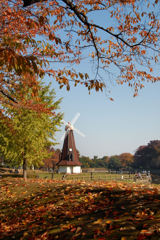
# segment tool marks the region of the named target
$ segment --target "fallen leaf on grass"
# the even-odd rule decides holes
[[[143,229],[140,231],[139,238],[138,239],[142,236],[151,236],[152,235],[154,231]]]
[[[77,233],[83,229],[81,227],[77,227],[76,232]]]
[[[120,231],[132,230],[134,230],[137,229],[133,226],[124,226],[126,227],[122,227],[121,226]]]
[[[93,224],[102,224],[103,220],[101,219],[99,219],[95,221],[94,220]]]

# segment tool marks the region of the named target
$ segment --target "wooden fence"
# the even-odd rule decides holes
[[[62,177],[63,180],[75,180],[94,181],[100,180],[101,181],[118,181],[135,182],[151,182],[151,176],[150,176],[146,174],[139,174],[141,175],[135,174],[123,174],[103,172],[89,172],[91,173],[73,174],[63,174]]]

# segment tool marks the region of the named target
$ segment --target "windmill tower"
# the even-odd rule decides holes
[[[79,160],[79,156],[76,148],[74,136],[73,131],[75,131],[79,134],[84,137],[85,135],[78,130],[73,126],[77,120],[80,115],[78,112],[72,121],[67,123],[64,121],[62,122],[66,125],[65,128],[65,133],[61,139],[61,140],[64,139],[64,141],[61,155],[60,160],[57,165],[58,165],[58,172],[61,173],[66,173],[70,174],[75,173],[81,173],[81,164]]]

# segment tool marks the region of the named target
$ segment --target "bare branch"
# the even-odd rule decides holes
[[[5,94],[4,90],[0,90],[0,93],[6,97],[10,100],[15,103],[18,103],[16,100],[6,93]]]

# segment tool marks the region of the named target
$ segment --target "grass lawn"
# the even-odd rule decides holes
[[[85,239],[83,240],[92,239],[103,240],[107,239],[126,240],[160,239],[160,187],[156,186],[131,184],[131,183],[94,181],[90,182],[66,180],[29,179],[25,182],[22,178],[8,178],[0,178],[0,239],[32,239],[60,239],[64,240]]]
[[[43,179],[66,180],[72,180],[91,181],[99,181],[97,180],[106,181],[121,181],[129,183],[135,182],[135,174],[129,174],[125,173],[121,174],[104,172],[92,172],[76,174],[71,174],[57,173],[51,174],[53,173],[45,171],[39,170],[27,170],[27,174],[28,178],[38,178]],[[12,169],[9,169],[1,167],[0,168],[0,177],[7,177],[11,176],[12,177],[22,177],[22,170],[19,170],[19,174],[15,173],[16,172]],[[144,174],[142,175],[142,179],[136,179],[136,183],[137,182],[145,183],[149,181],[148,180],[146,176],[147,175],[143,176]],[[155,182],[153,178],[152,177],[152,181],[156,183],[159,183],[160,183],[160,179],[157,179],[159,180]]]

